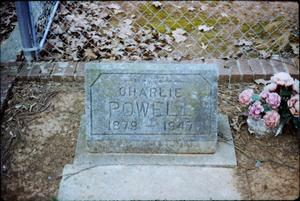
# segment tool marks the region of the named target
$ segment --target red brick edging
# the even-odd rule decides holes
[[[299,79],[299,58],[292,58],[294,59],[276,60],[250,59],[244,60],[232,60],[210,59],[202,61],[197,61],[196,63],[217,63],[219,70],[219,83],[226,83],[249,82],[259,78],[268,79],[274,74],[282,71],[290,73],[293,77]],[[54,62],[50,63],[42,62],[38,62],[23,67],[17,76],[18,80],[43,80],[66,81],[84,81],[84,67],[86,62]],[[192,63],[195,63],[193,60]]]
[[[276,60],[250,59],[244,60],[233,60],[211,59],[196,61],[191,61],[191,63],[217,63],[219,71],[219,83],[226,83],[249,82],[259,78],[268,79],[274,74],[282,71],[290,73],[293,77],[299,79],[299,58],[292,58],[294,59]],[[84,81],[84,67],[87,62],[35,62],[33,63],[24,65],[14,76],[16,76],[18,80],[43,80],[66,81]],[[12,66],[17,66],[21,63],[6,63],[1,65],[9,68]]]

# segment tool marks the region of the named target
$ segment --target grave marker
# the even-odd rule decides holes
[[[87,123],[86,127],[88,148],[92,152],[119,153],[214,153],[216,149],[217,137],[217,67],[213,64],[184,64],[164,63],[160,64],[138,63],[101,63],[95,64],[91,63],[86,66],[85,88],[86,92],[86,104]]]

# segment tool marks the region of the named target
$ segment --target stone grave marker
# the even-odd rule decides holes
[[[108,63],[86,63],[85,88],[85,113],[82,117],[78,134],[78,139],[73,163],[65,166],[63,172],[63,177],[59,187],[58,200],[172,200],[176,199],[185,200],[236,200],[241,198],[234,184],[234,167],[237,165],[231,131],[227,116],[217,112],[217,90],[218,72],[215,64],[171,63],[118,63],[114,62]],[[218,140],[218,130],[222,130],[222,136],[226,141]]]
[[[90,63],[86,65],[85,87],[86,103],[85,102],[87,146],[90,152],[115,153],[213,153],[216,151],[217,139],[217,126],[218,122],[217,107],[217,88],[218,74],[216,64],[185,64],[163,63],[158,64],[154,63]]]

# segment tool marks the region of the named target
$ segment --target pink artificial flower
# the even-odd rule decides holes
[[[277,88],[277,84],[275,83],[271,83],[267,85],[266,85],[263,90],[266,91],[272,92],[276,90]]]
[[[292,85],[294,84],[294,80],[293,79],[290,75],[289,73],[284,72],[280,72],[278,73],[277,73],[273,76],[271,78],[272,81],[277,84],[283,86],[287,87]]]
[[[299,93],[299,80],[295,79],[293,86],[292,84],[292,88],[298,95]]]
[[[274,110],[270,111],[266,112],[266,113],[263,118],[265,122],[265,125],[269,128],[274,128],[279,124],[280,120],[280,116],[278,112]]]
[[[255,119],[259,119],[260,117],[261,112],[265,111],[264,110],[264,109],[260,101],[257,101],[253,103],[249,108],[249,115]]]
[[[266,101],[272,109],[276,109],[280,106],[281,98],[277,93],[269,93],[267,99],[266,97]]]
[[[299,94],[295,94],[297,95],[292,96],[288,101],[287,103],[290,111],[293,116],[298,117],[299,117]]]
[[[241,93],[239,95],[239,102],[242,104],[249,105],[251,102],[251,98],[254,92],[253,89],[248,89],[246,90],[245,90]]]
[[[262,91],[259,96],[263,99],[266,99],[268,97],[269,93],[269,91]]]

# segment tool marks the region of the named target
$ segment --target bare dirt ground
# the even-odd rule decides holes
[[[239,83],[229,86],[219,86],[219,107],[220,111],[228,115],[232,129],[237,157],[238,167],[236,172],[238,187],[241,191],[244,199],[252,199],[259,200],[263,199],[280,200],[293,200],[299,197],[299,143],[300,136],[294,128],[286,127],[283,134],[276,137],[272,136],[267,136],[262,138],[258,138],[248,132],[245,122],[245,118],[241,117],[241,112],[242,108],[237,99],[239,93],[245,89],[250,87],[257,91],[262,87],[254,84]]]
[[[13,90],[13,96],[5,113],[1,129],[1,140],[4,151],[8,149],[8,154],[2,155],[3,160],[1,171],[1,194],[4,200],[49,200],[56,195],[58,186],[60,180],[58,176],[62,173],[63,166],[68,163],[72,163],[74,155],[77,133],[79,127],[80,117],[83,111],[83,94],[82,84],[63,84],[53,82],[45,84],[31,82],[27,83],[18,83]],[[12,138],[13,140],[9,149],[7,148]]]
[[[55,200],[60,180],[60,175],[65,164],[72,163],[74,155],[77,133],[81,115],[84,110],[84,92],[82,83],[32,82],[17,82],[13,90],[13,96],[9,101],[8,106],[3,117],[1,127],[1,195],[3,200]],[[281,136],[275,137],[271,136],[259,139],[248,133],[243,117],[239,116],[241,108],[237,101],[237,94],[247,87],[257,87],[252,84],[242,83],[228,86],[219,86],[219,110],[228,115],[232,126],[238,162],[236,170],[237,187],[241,190],[244,199],[296,199],[299,195],[299,140],[293,130],[288,129]]]

